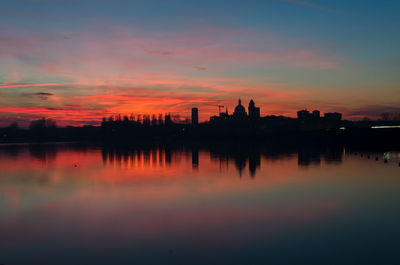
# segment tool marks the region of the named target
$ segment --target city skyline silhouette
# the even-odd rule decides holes
[[[0,0],[0,236],[0,265],[52,264],[217,265],[323,265],[385,265],[400,264],[400,212],[400,74],[400,0],[390,0],[111,0]]]

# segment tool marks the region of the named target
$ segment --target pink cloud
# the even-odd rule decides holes
[[[209,68],[206,67],[198,66],[193,67],[197,70],[201,71],[205,71]]]
[[[47,116],[55,118],[66,124],[69,118],[76,122],[85,123],[92,119],[100,120],[101,116],[119,113],[125,114],[136,113],[144,114],[174,112],[188,115],[191,107],[196,106],[201,108],[200,116],[202,120],[207,120],[209,116],[217,113],[217,106],[222,102],[232,110],[238,97],[254,98],[264,114],[295,113],[294,108],[313,95],[307,94],[307,89],[300,92],[288,89],[288,85],[272,80],[269,76],[253,78],[247,76],[254,68],[296,69],[298,68],[330,71],[340,69],[340,60],[327,51],[287,45],[277,38],[270,42],[266,35],[254,33],[244,37],[240,31],[199,30],[195,32],[162,34],[158,33],[138,33],[129,29],[114,27],[102,28],[101,35],[91,28],[83,29],[72,36],[61,34],[54,36],[35,36],[26,32],[16,36],[9,32],[6,37],[0,36],[0,48],[3,56],[12,57],[10,63],[15,69],[14,77],[9,72],[0,85],[0,89],[4,89],[8,100],[0,100],[3,105],[2,120],[11,115],[20,119]],[[21,93],[37,93],[40,86],[57,91],[56,95],[44,100],[29,98],[22,99],[17,97]],[[240,45],[231,43],[232,36],[246,39]],[[76,104],[88,106],[83,109],[71,109],[64,106]],[[20,84],[20,80],[39,79],[43,81]],[[213,71],[204,71],[212,66]]]

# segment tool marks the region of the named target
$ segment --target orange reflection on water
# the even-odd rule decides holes
[[[34,146],[0,147],[0,231],[3,239],[0,243],[0,254],[25,252],[20,248],[39,246],[46,250],[50,245],[58,253],[69,251],[77,254],[82,249],[109,251],[113,251],[128,250],[124,255],[128,256],[136,249],[145,248],[153,254],[173,246],[176,251],[188,248],[196,252],[199,247],[213,253],[214,249],[225,249],[223,255],[232,255],[231,247],[247,248],[271,247],[278,242],[293,244],[292,237],[297,234],[300,245],[321,232],[318,228],[353,220],[366,220],[375,213],[379,217],[387,215],[391,221],[396,219],[397,207],[392,211],[392,199],[398,197],[400,184],[397,164],[372,161],[364,157],[345,154],[341,148],[333,150],[300,149],[287,151],[256,148],[225,149],[154,147],[138,149],[119,149],[108,147],[81,147],[73,145]],[[352,232],[355,225],[350,225]]]

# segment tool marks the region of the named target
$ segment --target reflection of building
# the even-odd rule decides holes
[[[321,161],[321,150],[314,148],[303,148],[298,150],[298,165],[303,166],[308,166],[312,164],[315,165],[320,165]]]
[[[191,117],[192,121],[192,125],[198,125],[198,108],[192,108],[192,113]]]
[[[236,119],[244,119],[248,116],[247,115],[246,111],[244,107],[241,103],[241,102],[240,98],[238,101],[238,105],[235,108],[233,115]]]
[[[341,163],[343,154],[343,147],[339,146],[330,146],[327,148],[322,148],[314,146],[309,146],[311,147],[301,148],[298,151],[298,166],[307,166],[314,165],[319,166],[321,163],[321,157],[323,157],[326,163]]]
[[[253,150],[255,151],[250,152],[249,155],[249,167],[250,175],[253,179],[255,176],[256,170],[260,167],[261,161],[261,157],[260,152]]]
[[[248,111],[250,120],[251,119],[259,119],[260,117],[260,109],[259,107],[255,107],[255,104],[252,98],[249,104]]]
[[[229,168],[229,164],[233,161],[240,178],[242,178],[245,173],[246,166],[248,169],[249,175],[251,178],[255,178],[257,170],[261,169],[260,168],[261,162],[261,157],[262,153],[258,146],[234,146],[232,149],[232,146],[224,146],[210,150],[210,156],[212,160],[219,160],[220,167],[224,167],[227,169]]]
[[[199,153],[198,148],[192,148],[192,167],[193,169],[197,169],[199,165]]]
[[[234,154],[234,157],[235,165],[239,173],[239,177],[241,178],[242,176],[242,172],[246,165],[246,158],[245,154],[241,153],[242,152],[238,152]]]

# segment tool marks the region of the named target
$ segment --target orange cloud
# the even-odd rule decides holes
[[[189,116],[191,107],[200,107],[200,120],[204,121],[219,112],[217,106],[222,104],[232,111],[239,96],[246,102],[253,97],[264,116],[273,114],[295,116],[296,110],[307,107],[328,110],[332,109],[332,102],[341,102],[342,98],[335,96],[335,87],[329,91],[318,91],[295,83],[291,84],[280,75],[273,77],[271,72],[287,70],[324,71],[341,71],[341,65],[344,60],[342,56],[330,52],[327,47],[341,47],[340,45],[318,42],[311,42],[323,47],[319,49],[298,45],[309,41],[301,39],[274,36],[258,32],[244,32],[240,30],[208,29],[197,29],[190,32],[172,32],[165,34],[154,32],[136,32],[131,29],[107,26],[101,28],[102,34],[97,34],[96,27],[89,27],[81,30],[72,36],[61,34],[53,36],[37,36],[27,33],[16,36],[12,32],[0,36],[1,55],[9,58],[6,73],[0,86],[1,119],[3,124],[13,119],[27,123],[31,119],[49,117],[57,119],[60,125],[98,123],[102,117],[119,113],[126,114],[178,113],[184,117]],[[37,93],[52,93],[50,98]],[[23,97],[23,95],[39,95],[35,97]],[[342,104],[334,105],[341,108],[345,103],[345,99]],[[298,44],[293,46],[293,39]],[[240,40],[235,43],[232,39]]]

